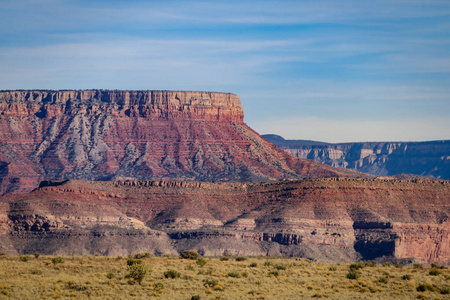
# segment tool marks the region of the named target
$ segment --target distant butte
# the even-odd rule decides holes
[[[327,166],[310,160],[298,159],[272,145],[245,124],[240,100],[235,94],[210,92],[168,91],[73,90],[54,91],[40,90],[0,91],[0,194],[27,192],[37,187],[42,180],[84,179],[89,180],[172,180],[205,181],[264,181],[336,176],[365,177],[371,176],[359,172]]]

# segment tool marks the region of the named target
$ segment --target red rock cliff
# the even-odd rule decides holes
[[[78,179],[99,180],[122,179],[163,179],[213,181],[255,181],[300,178],[307,176],[365,176],[360,173],[334,168],[310,161],[297,159],[273,146],[244,124],[241,103],[237,95],[226,93],[167,91],[116,91],[90,90],[86,91],[0,91],[0,194],[28,191],[36,187],[42,179]]]
[[[200,119],[206,121],[232,121],[238,123],[243,123],[243,112],[240,100],[236,95],[229,93],[172,91],[123,91],[81,90],[79,91],[8,91],[0,92],[0,111],[3,116],[22,116],[27,117],[34,114],[42,118],[54,117],[64,114],[76,114],[97,115],[101,113],[108,112],[116,116],[141,117],[147,117],[154,120],[185,119]]]
[[[418,259],[423,262],[450,263],[450,181],[422,181],[334,178],[306,180],[258,183],[221,183],[154,181],[116,181],[104,182],[70,181],[62,183],[46,183],[32,193],[0,196],[0,252],[17,253],[81,253],[125,254],[147,251],[163,254],[195,249],[206,255],[222,255],[226,253],[240,255],[293,255],[322,260],[346,261],[378,259],[384,256],[400,260]]]

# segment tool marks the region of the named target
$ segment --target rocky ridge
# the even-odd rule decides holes
[[[236,95],[227,93],[174,91],[127,91],[93,90],[71,91],[19,91],[0,91],[0,194],[31,191],[43,180],[83,179],[90,180],[116,180],[121,179],[144,180],[154,179],[208,181],[259,181],[328,176],[367,176],[357,172],[337,169],[308,160],[300,160],[270,144],[245,124],[240,100]]]
[[[263,137],[280,148],[297,157],[303,159],[309,159],[335,167],[342,168],[346,168],[379,176],[391,176],[405,173],[448,180],[450,179],[450,140],[419,142],[374,142],[352,143],[341,143],[333,144],[320,142],[299,140],[286,140],[280,136],[269,134]]]
[[[15,253],[92,254],[121,255],[149,251],[159,254],[175,254],[187,249],[195,249],[204,255],[292,255],[321,260],[347,261],[388,258],[399,260],[450,263],[450,182],[428,180],[356,179],[336,177],[275,182],[253,183],[221,183],[154,181],[125,181],[95,182],[87,181],[45,182],[32,193],[8,195],[0,198],[0,252]]]

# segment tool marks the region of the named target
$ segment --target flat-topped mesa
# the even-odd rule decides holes
[[[0,114],[13,116],[36,114],[41,117],[53,117],[63,113],[72,115],[80,113],[96,115],[102,112],[113,113],[118,116],[141,117],[152,119],[201,119],[209,121],[232,121],[238,123],[243,123],[243,111],[240,100],[237,95],[229,93],[190,91],[133,91],[111,90],[71,90],[55,91],[39,90],[35,91],[29,90],[18,90],[14,91],[0,91]]]
[[[42,180],[84,179],[89,180],[165,180],[192,181],[259,181],[331,176],[366,176],[362,173],[337,169],[311,161],[299,160],[263,139],[243,122],[243,111],[240,100],[236,95],[227,93],[176,91],[115,91],[95,90],[73,91],[0,91],[0,194],[30,191],[39,185]]]

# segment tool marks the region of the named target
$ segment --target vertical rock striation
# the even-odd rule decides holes
[[[92,90],[70,91],[19,91],[0,91],[0,194],[29,191],[36,187],[41,180],[85,179],[98,180],[131,179],[135,180],[162,179],[212,181],[255,181],[300,178],[307,176],[365,176],[359,173],[333,168],[307,160],[299,160],[275,147],[263,139],[243,122],[243,112],[239,98],[235,94],[225,93],[177,91],[126,91]]]
[[[287,152],[301,159],[309,159],[335,167],[342,168],[346,168],[379,176],[392,176],[407,173],[416,175],[448,180],[450,179],[450,140],[419,142],[374,142],[352,143],[340,143],[334,144],[310,141],[296,140],[286,140],[277,135],[262,135],[266,139]]]

